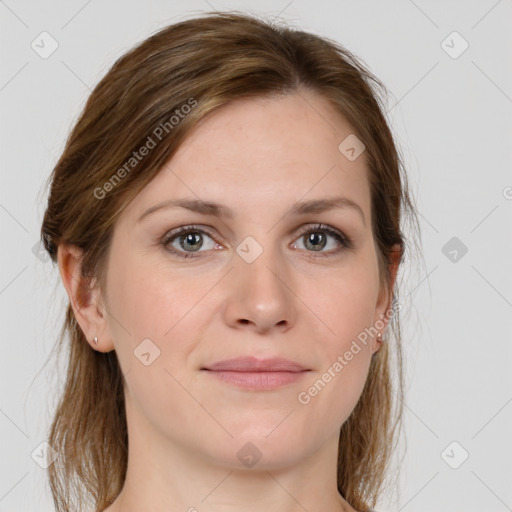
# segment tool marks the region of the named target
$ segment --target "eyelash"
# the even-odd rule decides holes
[[[200,257],[192,252],[188,252],[180,251],[170,248],[169,244],[182,235],[192,233],[206,234],[213,239],[212,233],[203,227],[195,225],[182,226],[174,230],[167,232],[161,240],[160,243],[166,250],[179,258],[186,259]],[[320,231],[326,233],[335,238],[341,247],[332,252],[319,252],[309,257],[313,258],[322,257],[332,257],[336,255],[341,251],[352,248],[352,241],[347,236],[325,224],[316,224],[316,225],[305,227],[299,234],[297,239],[309,233]],[[316,251],[306,251],[313,254]],[[205,251],[196,251],[200,253]]]

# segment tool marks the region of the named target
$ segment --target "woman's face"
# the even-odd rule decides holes
[[[387,312],[388,296],[380,289],[376,250],[371,228],[370,193],[364,152],[354,159],[360,149],[349,139],[339,150],[339,146],[352,132],[350,125],[319,94],[305,91],[288,96],[234,101],[203,120],[158,175],[125,210],[116,224],[108,260],[105,329],[99,335],[101,351],[115,348],[125,379],[128,422],[132,435],[143,436],[147,450],[161,450],[164,445],[179,447],[192,455],[231,467],[257,463],[260,468],[284,467],[314,453],[338,437],[340,427],[356,405],[367,376],[372,353],[380,347],[375,337],[364,335]],[[225,360],[250,356],[259,359],[290,359],[307,372],[216,372],[205,369]],[[338,204],[324,209],[321,201],[339,199]],[[173,201],[188,202],[188,206],[161,206]],[[193,225],[187,234],[176,234],[177,229]]]

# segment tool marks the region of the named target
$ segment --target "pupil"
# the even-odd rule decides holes
[[[184,236],[184,238],[185,244],[190,246],[192,247],[188,247],[193,251],[197,250],[202,246],[202,242],[199,234],[197,233],[189,233]],[[194,248],[194,244],[200,244],[195,247]],[[187,247],[183,247],[184,249]]]
[[[321,243],[321,245],[313,245],[312,248],[314,251],[319,250],[325,247],[325,237],[323,234],[319,233],[311,233],[307,238],[306,246],[310,243],[314,244]]]

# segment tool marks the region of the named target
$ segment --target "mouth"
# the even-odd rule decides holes
[[[277,371],[279,372],[270,371],[248,372],[209,370],[202,370],[224,383],[245,389],[262,391],[275,389],[297,381],[303,377],[310,370],[305,370],[297,372]]]
[[[310,370],[296,362],[281,358],[265,359],[259,359],[252,357],[244,357],[221,361],[200,369],[223,383],[244,389],[260,391],[277,389],[283,386],[291,384],[303,378]]]

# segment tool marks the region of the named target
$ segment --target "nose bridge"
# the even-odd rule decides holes
[[[269,299],[271,295],[285,295],[286,288],[282,280],[287,273],[278,249],[272,240],[272,236],[267,234],[266,236],[258,235],[260,242],[251,236],[246,237],[238,246],[236,250],[238,257],[235,266],[235,270],[239,278],[249,286],[253,295],[257,295],[261,293],[268,296]]]
[[[261,242],[257,241],[255,237],[248,236],[237,246],[234,261],[234,268],[231,274],[231,284],[227,298],[228,302],[227,312],[231,324],[250,323],[255,325],[258,330],[267,330],[278,324],[290,326],[295,320],[295,310],[296,306],[294,296],[290,289],[290,275],[286,267],[286,260],[282,256],[272,240],[272,235],[258,235]]]

